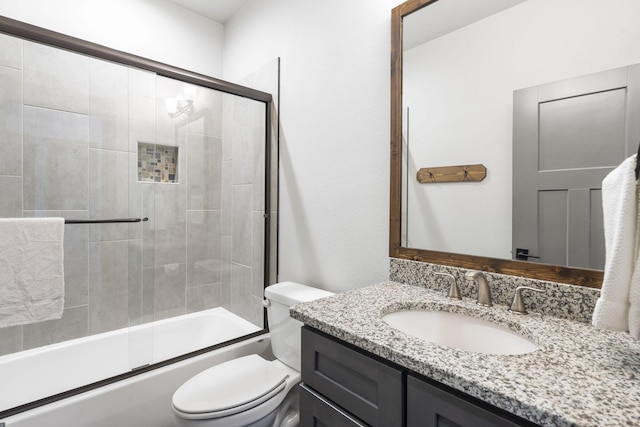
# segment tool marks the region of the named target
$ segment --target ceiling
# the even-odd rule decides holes
[[[236,12],[245,4],[247,0],[166,0],[168,1],[185,8],[219,23],[223,24]]]
[[[405,51],[431,40],[444,35],[523,2],[527,0],[448,0],[446,1],[437,1],[418,11],[406,16],[403,20],[403,47]]]

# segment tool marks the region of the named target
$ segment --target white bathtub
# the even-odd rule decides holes
[[[155,363],[252,333],[261,329],[222,308],[216,308],[200,312],[129,328],[122,329],[12,354],[0,357],[0,411],[5,410],[124,373],[145,365]],[[10,419],[0,419],[9,427],[13,426]]]

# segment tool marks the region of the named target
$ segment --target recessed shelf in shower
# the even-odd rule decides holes
[[[178,183],[178,147],[159,145],[150,143],[138,142],[138,181],[145,182],[168,183]]]

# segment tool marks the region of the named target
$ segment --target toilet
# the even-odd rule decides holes
[[[276,360],[268,360],[256,354],[249,355],[228,361],[201,372],[183,384],[174,394],[172,400],[172,408],[179,426],[190,427],[297,427],[299,422],[298,389],[297,385],[300,381],[300,329],[303,324],[289,316],[289,309],[292,305],[334,295],[326,291],[291,282],[283,282],[266,287],[264,304],[267,309],[272,351]]]

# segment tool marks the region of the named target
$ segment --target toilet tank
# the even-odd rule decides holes
[[[274,356],[279,360],[294,369],[300,371],[301,355],[300,331],[303,324],[289,316],[289,308],[296,304],[334,295],[333,293],[323,290],[292,282],[281,282],[265,288],[265,294],[272,349]]]

